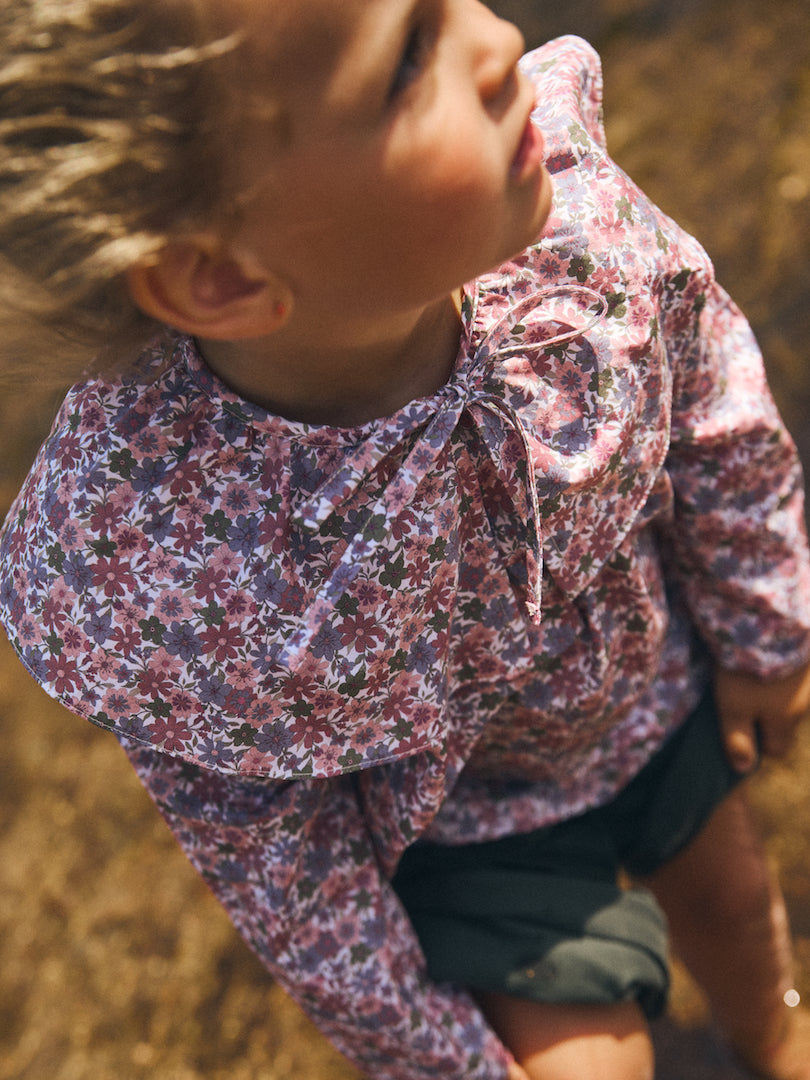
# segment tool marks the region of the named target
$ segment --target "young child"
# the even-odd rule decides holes
[[[708,993],[721,1031],[744,1063],[771,1080],[809,1080],[810,1040],[802,1007],[792,1009],[790,945],[782,900],[769,874],[738,782],[762,754],[782,755],[810,702],[810,584],[799,463],[767,390],[759,355],[744,319],[715,283],[707,255],[635,189],[604,151],[598,59],[583,41],[563,38],[523,58],[520,33],[472,0],[94,0],[8,0],[0,28],[0,275],[7,360],[39,377],[52,356],[80,374],[2,531],[1,618],[26,668],[60,702],[115,734],[182,845],[267,967],[346,1055],[376,1080],[564,1080],[639,1080],[653,1076],[647,1020],[662,1011],[667,989],[664,911],[676,946]],[[620,867],[638,882],[620,890]]]

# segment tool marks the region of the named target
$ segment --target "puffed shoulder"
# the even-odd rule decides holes
[[[587,134],[604,150],[606,144],[603,115],[603,81],[601,60],[595,49],[582,38],[570,34],[554,40],[530,52],[521,59],[520,68],[538,88],[538,118],[542,126],[549,123],[554,116],[579,118]]]

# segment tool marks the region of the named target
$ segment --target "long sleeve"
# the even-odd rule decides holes
[[[503,1080],[510,1057],[469,997],[451,986],[435,986],[428,981],[421,949],[397,897],[379,871],[353,779],[278,782],[236,778],[194,766],[121,740],[122,745],[183,849],[227,911],[234,924],[271,973],[331,1041],[359,1069],[378,1080]]]
[[[671,321],[674,380],[671,444],[666,468],[674,489],[675,511],[671,536],[677,579],[697,628],[721,666],[761,676],[775,676],[798,666],[810,655],[810,568],[805,530],[802,472],[795,447],[781,420],[767,385],[761,355],[746,319],[712,278],[694,276],[685,286],[682,307]]]

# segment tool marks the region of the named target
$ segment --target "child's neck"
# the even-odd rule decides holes
[[[436,392],[449,378],[458,352],[460,333],[460,294],[454,294],[425,309],[395,331],[364,343],[343,346],[331,340],[327,349],[321,343],[299,339],[285,329],[269,338],[232,342],[200,340],[200,348],[207,363],[226,384],[242,396],[288,419],[332,426],[354,426],[391,414],[412,400]]]

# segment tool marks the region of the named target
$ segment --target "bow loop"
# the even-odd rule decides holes
[[[510,468],[501,455],[493,452],[491,444],[487,444],[488,454],[499,479],[511,496],[512,505],[508,513],[509,521],[507,531],[520,546],[520,564],[523,569],[522,579],[516,580],[514,542],[510,545],[502,535],[502,530],[493,524],[493,537],[502,555],[522,612],[529,622],[536,625],[540,620],[542,565],[542,542],[540,528],[540,514],[531,449],[525,428],[515,410],[504,401],[491,394],[474,403],[473,409],[480,408],[498,419],[505,429],[517,435],[522,469]]]

